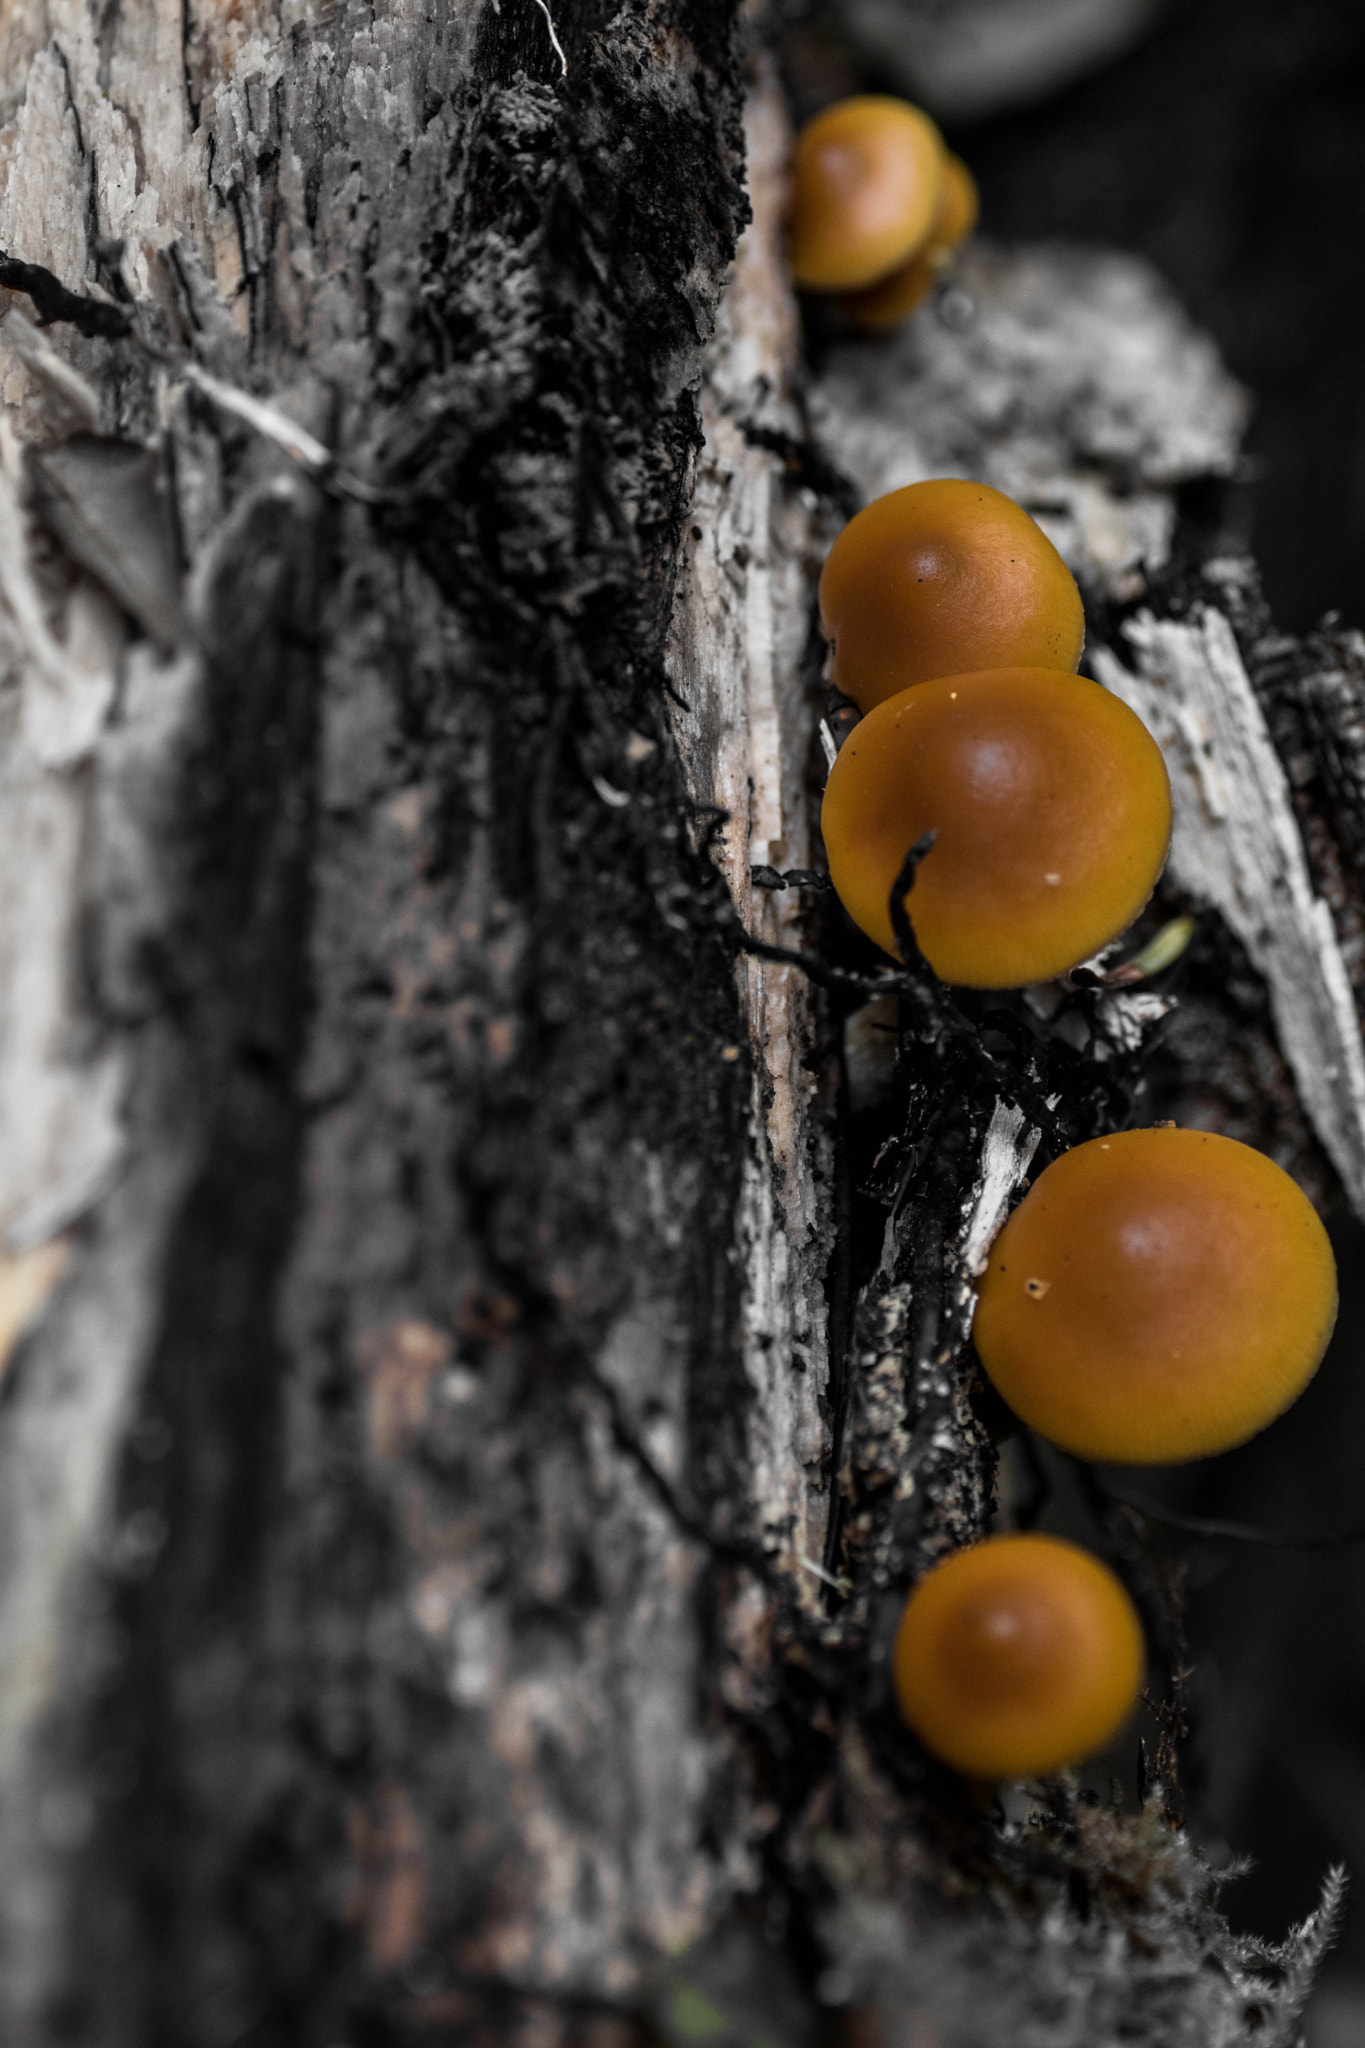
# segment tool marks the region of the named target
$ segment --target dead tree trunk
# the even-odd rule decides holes
[[[0,2004],[5,2042],[215,2048],[428,2040],[625,2047],[648,2018],[666,2040],[805,2042],[842,2007],[929,2016],[942,2044],[1292,2041],[1320,1930],[1256,1976],[1161,1797],[1130,1814],[1056,1793],[1039,1824],[984,1815],[912,1756],[887,1715],[883,1645],[904,1583],[991,1512],[996,1459],[965,1346],[971,1274],[1038,1144],[1186,1097],[1359,1203],[1365,1175],[1357,980],[1359,651],[1272,645],[1245,573],[1200,571],[1172,540],[1174,485],[1232,460],[1240,405],[1209,353],[1136,270],[989,254],[903,347],[825,362],[808,389],[779,244],[785,111],[767,72],[747,73],[734,11],[697,0],[630,0],[619,12],[505,0],[442,12],[102,12],[61,5],[6,18],[0,547],[5,896],[0,925],[0,1336]],[[894,462],[989,475],[1057,521],[1111,643],[1102,676],[1185,742],[1189,829],[1169,901],[1208,909],[1191,1014],[1216,1052],[1146,1045],[1162,999],[1094,991],[1079,1042],[1039,1004],[1037,1049],[1010,1053],[927,988],[904,993],[896,1067],[869,1055],[868,975],[787,871],[812,868],[824,693],[809,638],[812,577],[832,525]],[[852,1187],[860,1116],[880,1101],[883,1208]],[[1207,797],[1224,744],[1259,764],[1258,807]],[[1268,937],[1237,912],[1258,877],[1292,906]],[[1239,707],[1226,740],[1196,723],[1209,670]]]
[[[11,311],[6,387],[24,435],[49,448],[72,423],[156,445],[186,567],[192,643],[170,655],[34,532],[9,561],[11,750],[5,798],[19,891],[6,936],[8,1242],[72,1230],[63,1289],[10,1377],[5,1421],[4,1992],[8,2039],[334,2041],[368,2009],[512,2038],[517,1998],[621,2003],[647,1957],[697,1931],[733,1882],[735,1741],[700,1708],[709,1653],[703,1522],[738,1551],[748,1519],[728,1493],[743,1435],[731,1246],[748,1088],[731,964],[667,733],[663,658],[676,542],[699,442],[694,384],[744,207],[740,77],[724,10],[657,7],[555,18],[522,1],[429,16],[199,16],[11,17],[6,72],[15,99],[0,245],[132,310],[130,337],[59,343],[80,395]],[[68,529],[99,513],[84,468],[69,486]],[[135,510],[123,500],[95,538],[117,555]]]

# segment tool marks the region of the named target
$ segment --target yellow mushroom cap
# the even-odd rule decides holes
[[[923,249],[879,282],[861,291],[844,295],[840,301],[841,309],[852,324],[868,332],[881,332],[898,324],[925,298],[957,247],[974,231],[980,209],[976,186],[970,172],[960,159],[950,154],[945,158],[943,187],[939,210]]]
[[[909,848],[929,829],[938,832],[905,900],[918,944],[935,972],[947,982],[985,988],[1014,986],[1063,974],[1123,931],[1144,906],[1164,864],[1171,824],[1169,784],[1160,750],[1132,710],[1091,680],[1056,670],[1012,668],[936,678],[882,702],[852,730],[829,773],[821,819],[832,882],[845,908],[863,931],[890,954],[898,951],[888,909],[892,888]]]
[[[938,211],[928,239],[931,246],[955,248],[973,233],[978,223],[980,208],[979,194],[974,177],[965,163],[952,152],[945,154],[943,187]]]
[[[824,565],[818,591],[823,629],[832,646],[829,673],[836,686],[866,711],[907,686],[938,676],[1012,665],[1076,670],[1084,640],[1084,614],[1075,580],[1045,534],[1018,504],[988,486],[952,478],[907,486],[873,501],[841,530]]]
[[[1046,1168],[1000,1233],[981,1283],[973,1332],[982,1366],[1021,1420],[1077,1456],[1124,1464],[1181,1462],[1230,1449],[1265,1427],[1297,1398],[1318,1366],[1336,1320],[1337,1294],[1334,1255],[1320,1218],[1293,1180],[1262,1153],[1225,1136],[1174,1127],[1131,1131],[1081,1144]]]
[[[938,214],[943,178],[944,149],[936,126],[926,115],[898,98],[865,94],[844,100],[821,112],[800,131],[794,152],[791,210],[791,263],[797,285],[816,291],[845,291],[867,286],[902,264],[924,243]]]
[[[965,1775],[985,1779],[1027,1779],[1073,1764],[1102,1749],[1121,1729],[1135,1705],[1144,1666],[1143,1634],[1131,1601],[1111,1570],[1077,1546],[1046,1535],[996,1536],[950,1556],[930,1570],[908,1597],[893,1648],[893,1681],[900,1714],[931,1753]]]

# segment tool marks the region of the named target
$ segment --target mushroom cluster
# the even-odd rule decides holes
[[[837,295],[845,316],[856,326],[874,332],[896,325],[925,297],[957,247],[973,232],[978,214],[977,190],[967,166],[946,150],[935,123],[920,110],[894,97],[862,94],[839,102],[810,120],[798,138],[793,164],[791,260],[795,280],[804,290]]]
[[[1065,563],[1024,507],[979,482],[941,478],[890,492],[848,521],[826,559],[818,593],[831,682],[861,713],[829,773],[820,817],[832,884],[854,925],[892,956],[906,928],[894,899],[911,850],[925,847],[902,905],[919,952],[942,981],[985,990],[1060,978],[1115,940],[1143,910],[1164,867],[1171,831],[1170,785],[1158,745],[1123,702],[1077,672],[1086,630],[1079,590]],[[1301,1393],[1322,1358],[1336,1318],[1336,1265],[1322,1221],[1288,1174],[1250,1147],[1207,1132],[1168,1127],[1120,1132],[1075,1146],[1046,1168],[999,1235],[979,1287],[972,1335],[984,1370],[1019,1419],[1076,1457],[1126,1463],[1179,1462],[1227,1450],[1267,1426]],[[1077,1547],[1046,1536],[991,1537],[938,1563],[909,1594],[894,1644],[891,1673],[900,1714],[938,1758],[974,1778],[1025,1778],[1081,1761],[1113,1739],[1134,1707],[1143,1668],[1142,1632],[1130,1600],[1111,1571]],[[975,188],[925,115],[897,100],[863,96],[828,109],[801,132],[794,165],[791,260],[798,285],[839,296],[847,317],[872,330],[910,311],[976,218]]]
[[[889,901],[907,853],[927,832],[934,837],[904,904],[921,951],[943,981],[981,988],[1013,987],[1062,975],[1117,937],[1143,909],[1165,863],[1171,828],[1170,788],[1161,752],[1136,715],[1101,686],[1075,673],[1084,638],[1084,614],[1075,580],[1040,528],[1017,503],[982,484],[946,478],[912,485],[874,501],[845,526],[830,551],[820,582],[821,621],[830,646],[829,679],[866,714],[850,735],[828,778],[821,819],[833,886],[855,924],[886,951],[897,952]]]
[[[1255,1149],[1217,1134],[1167,1127],[1122,1132],[1076,1146],[1045,1169],[998,1236],[979,1290],[973,1332],[979,1357],[992,1382],[1024,1423],[1080,1458],[1129,1463],[1181,1462],[1230,1449],[1275,1420],[1301,1393],[1322,1359],[1337,1313],[1337,1283],[1332,1247],[1317,1213],[1290,1177]],[[1140,1627],[1127,1595],[1109,1570],[1075,1546],[1034,1535],[991,1538],[951,1556],[927,1572],[906,1601],[892,1656],[893,1680],[901,1715],[934,1755],[970,1777],[1018,1779],[1082,1761],[1114,1739],[1137,1701],[1143,1660]]]

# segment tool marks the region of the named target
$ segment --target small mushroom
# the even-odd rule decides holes
[[[937,833],[905,901],[916,939],[933,970],[945,981],[981,988],[1010,987],[1061,975],[1120,934],[1142,910],[1164,865],[1171,825],[1169,785],[1161,752],[1138,718],[1118,699],[1087,678],[1049,669],[1013,668],[942,677],[915,686],[880,704],[854,728],[831,770],[823,801],[822,826],[832,883],[855,924],[890,954],[898,951],[888,903],[907,852],[926,831]]]
[[[967,1776],[987,1780],[1029,1779],[1081,1761],[1106,1746],[1130,1717],[1143,1676],[1144,1650],[1141,1628],[1130,1599],[1112,1572],[1086,1551],[1048,1535],[995,1536],[950,1556],[932,1568],[908,1596],[895,1639],[891,1671],[900,1715],[934,1756]]]
[[[887,277],[860,292],[841,297],[841,309],[852,325],[868,332],[882,332],[899,324],[927,295],[957,249],[974,232],[979,214],[979,199],[973,175],[959,158],[949,153],[945,158],[943,184],[938,212],[923,248]]]
[[[873,501],[844,526],[830,550],[820,579],[819,600],[823,628],[832,648],[828,669],[831,681],[865,712],[908,686],[936,677],[1011,665],[1076,671],[1084,641],[1084,613],[1074,577],[1040,527],[1015,501],[985,485],[950,478],[906,486]]]
[[[1082,1144],[1047,1166],[1001,1232],[980,1285],[973,1332],[979,1357],[993,1384],[1023,1421],[1066,1450],[1089,1459],[1126,1463],[1180,1463],[1231,1448],[1260,1431],[1295,1401],[1319,1365],[1336,1319],[1336,1266],[1327,1233],[1309,1201],[1288,1174],[1253,1148],[1215,1133],[1168,1127],[1130,1131]]]
[[[939,212],[944,176],[944,149],[938,130],[928,116],[899,98],[862,94],[839,102],[814,117],[799,133],[794,153],[791,210],[791,265],[797,285],[817,292],[845,292],[869,286],[907,262],[926,242]]]

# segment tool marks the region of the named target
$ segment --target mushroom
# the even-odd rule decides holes
[[[1327,1233],[1307,1197],[1281,1168],[1251,1147],[1219,1134],[1171,1127],[1128,1131],[1081,1144],[1046,1167],[997,1239],[979,1289],[973,1333],[980,1360],[994,1385],[1021,1420],[1061,1447],[1084,1458],[1123,1463],[1181,1463],[1228,1449],[1261,1431],[1297,1398],[1319,1365],[1336,1319],[1336,1266]]]
[[[1013,665],[1076,671],[1084,640],[1084,615],[1077,586],[1061,557],[1036,523],[1013,500],[983,484],[943,478],[905,487],[874,500],[842,528],[825,562],[818,591],[823,629],[831,644],[828,678],[865,712],[912,684],[939,676]]]
[[[890,914],[890,895],[908,850],[928,831],[937,835],[905,900],[918,946],[943,980],[986,989],[1013,986],[1061,975],[1121,933],[1145,905],[1165,861],[1171,826],[1169,784],[1160,750],[1134,712],[1087,678],[1047,668],[1004,668],[922,682],[879,704],[849,735],[828,777],[821,820],[832,883],[855,924],[889,953],[898,951]]]
[[[974,232],[979,214],[979,199],[973,176],[961,159],[951,154],[945,157],[942,193],[938,212],[923,248],[887,277],[860,292],[847,294],[840,299],[841,310],[852,324],[868,332],[880,332],[899,324],[926,296],[951,259],[952,253]]]
[[[862,95],[840,101],[814,117],[799,133],[794,153],[791,210],[791,262],[796,284],[813,291],[844,292],[869,286],[904,264],[926,242],[938,215],[943,183],[944,151],[939,131],[925,114],[903,101],[888,96]]]
[[[1069,1541],[1036,1534],[995,1536],[954,1554],[932,1567],[908,1597],[896,1635],[891,1663],[895,1695],[901,1716],[932,1754],[964,1775],[987,1780],[1031,1778],[1079,1762],[1103,1748],[1119,1732],[1135,1705],[1144,1667],[1143,1635],[1132,1603],[1112,1571]]]

